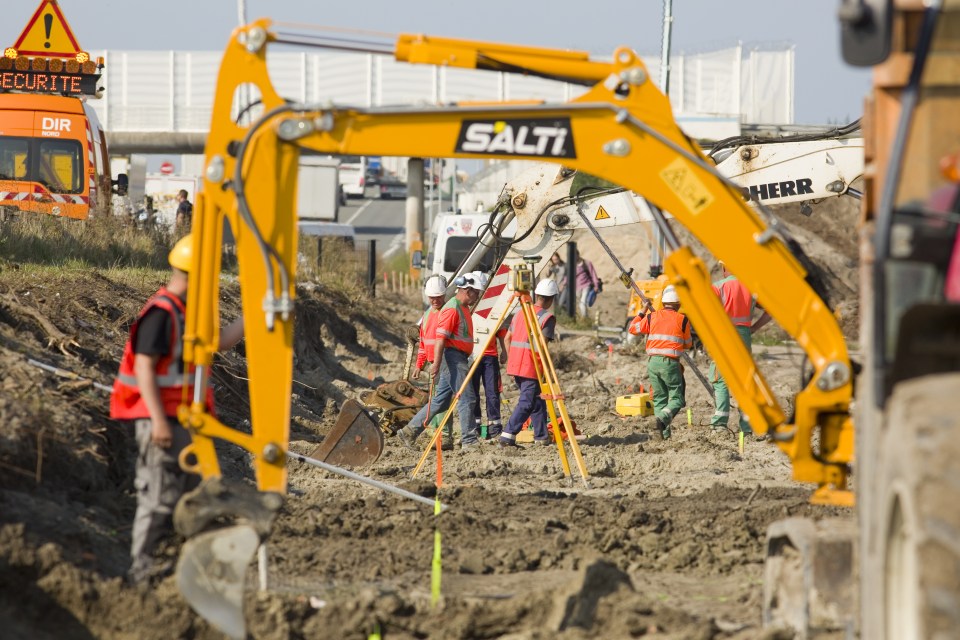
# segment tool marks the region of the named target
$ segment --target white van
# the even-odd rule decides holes
[[[458,269],[474,247],[490,220],[490,212],[463,214],[448,212],[436,216],[431,227],[424,278],[437,274],[442,274],[449,280]],[[490,272],[496,258],[492,247],[487,250],[474,270]],[[506,227],[505,236],[512,239],[517,228],[514,220]]]
[[[366,158],[358,156],[343,156],[339,166],[339,182],[343,189],[345,195],[349,198],[361,198],[365,196],[366,172]]]

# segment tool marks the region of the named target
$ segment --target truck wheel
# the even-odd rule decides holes
[[[861,490],[872,493],[861,512],[861,526],[867,527],[863,536],[861,588],[863,617],[861,621],[862,637],[889,640],[953,637],[960,625],[960,457],[960,374],[944,374],[909,380],[898,385],[890,399],[880,438],[874,478],[857,478]]]

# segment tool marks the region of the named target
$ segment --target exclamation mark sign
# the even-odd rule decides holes
[[[44,43],[44,47],[48,49],[51,47],[51,43],[49,41],[51,35],[51,31],[53,22],[53,14],[48,13],[43,16],[45,26],[46,38],[48,40]]]

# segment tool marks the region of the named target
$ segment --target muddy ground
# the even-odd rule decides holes
[[[734,433],[713,433],[706,426],[712,411],[706,392],[688,372],[688,399],[692,420],[677,416],[672,440],[660,441],[650,418],[622,418],[613,411],[614,398],[644,384],[645,362],[638,349],[591,336],[567,333],[554,352],[570,413],[586,436],[580,444],[590,477],[587,488],[574,467],[572,480],[564,477],[556,448],[501,451],[492,446],[444,455],[442,500],[452,509],[437,519],[430,509],[297,463],[291,464],[290,493],[269,543],[269,589],[257,594],[253,570],[248,577],[247,622],[254,638],[366,638],[378,624],[384,638],[789,638],[761,628],[761,584],[765,529],[770,522],[789,515],[853,517],[850,513],[807,504],[811,488],[791,482],[788,459],[770,444],[748,439],[741,457]],[[0,626],[3,638],[219,638],[223,636],[189,609],[169,577],[150,589],[127,586],[123,580],[135,501],[132,485],[134,447],[130,433],[107,419],[107,395],[81,381],[58,378],[27,363],[32,357],[109,385],[130,323],[145,298],[162,282],[162,272],[51,270],[3,262],[0,277]],[[387,293],[372,301],[313,284],[300,288],[291,449],[306,454],[329,432],[341,401],[401,373],[404,325],[417,319],[417,300]],[[816,256],[841,276],[840,303],[854,309],[851,253],[823,241],[839,228],[853,235],[854,206],[805,226]],[[436,467],[432,458],[416,481],[409,478],[418,455],[389,440],[384,455],[368,472],[376,478],[432,497]],[[213,372],[223,420],[242,427],[247,408],[242,347],[222,358]],[[789,342],[756,349],[761,369],[787,410],[799,383],[802,352]],[[442,599],[431,607],[431,562],[435,527],[442,533]],[[221,452],[227,475],[250,480],[245,453],[226,446]],[[639,267],[644,264],[645,241],[613,238]],[[600,307],[613,319],[627,295],[606,293]],[[227,281],[223,295],[224,315],[236,315],[236,285]],[[604,278],[614,281],[606,262],[585,242]],[[517,396],[507,380],[505,398]]]

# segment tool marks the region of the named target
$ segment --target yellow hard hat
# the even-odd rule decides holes
[[[185,272],[189,272],[192,260],[193,246],[192,234],[187,234],[178,241],[168,255],[168,261],[171,266]]]

